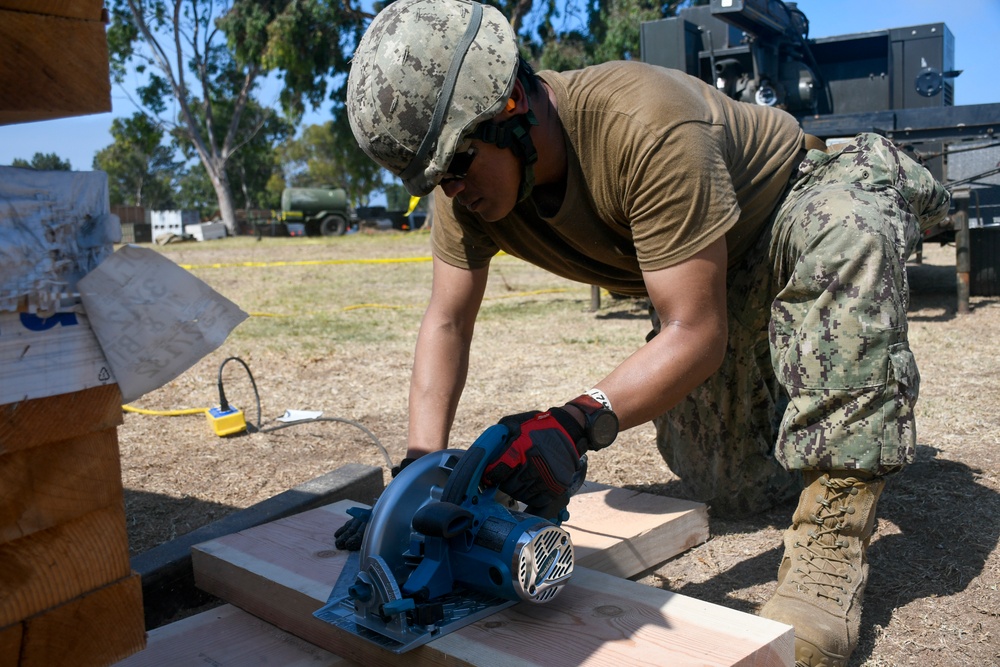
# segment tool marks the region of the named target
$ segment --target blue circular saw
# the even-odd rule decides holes
[[[485,431],[468,450],[446,450],[422,456],[401,471],[376,502],[356,561],[358,569],[345,569],[327,605],[314,615],[399,654],[518,602],[543,603],[555,597],[570,578],[575,562],[570,536],[559,524],[569,516],[565,511],[553,521],[519,511],[516,504],[499,500],[496,488],[480,489],[484,468],[505,449],[509,433],[506,427],[498,424]],[[573,488],[582,484],[583,473]]]

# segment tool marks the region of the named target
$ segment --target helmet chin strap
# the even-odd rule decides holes
[[[500,148],[510,148],[521,161],[523,169],[518,195],[518,202],[522,201],[531,194],[534,184],[534,163],[538,160],[538,155],[530,136],[530,128],[539,124],[530,106],[526,113],[517,115],[500,122],[482,122],[471,136],[482,141],[494,144]]]

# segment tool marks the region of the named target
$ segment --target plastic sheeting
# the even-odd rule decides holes
[[[0,311],[12,311],[24,306],[31,312],[47,313],[57,310],[62,300],[76,296],[76,282],[113,253],[113,244],[121,241],[121,228],[116,216],[110,214],[106,173],[100,172],[40,171],[10,167],[0,167]]]

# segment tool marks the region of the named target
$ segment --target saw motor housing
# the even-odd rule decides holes
[[[407,555],[420,562],[403,587],[403,595],[432,599],[450,592],[456,584],[486,594],[513,600],[544,602],[555,596],[572,571],[574,563],[573,549],[568,533],[548,520],[511,510],[492,498],[482,499],[469,508],[445,502],[429,503],[413,516],[413,526],[416,536]]]

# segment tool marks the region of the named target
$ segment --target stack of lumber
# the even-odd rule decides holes
[[[103,0],[0,0],[0,124],[20,123],[91,114],[111,111],[109,68],[109,55],[105,30]]]
[[[130,569],[117,431],[122,420],[121,397],[117,384],[108,385],[0,406],[0,667],[107,666],[142,649],[145,643],[140,579]]]
[[[793,631],[788,626],[627,580],[708,539],[707,517],[704,505],[588,483],[570,505],[571,520],[566,524],[573,541],[577,565],[571,583],[548,604],[521,603],[399,656],[311,616],[324,604],[348,556],[333,547],[333,531],[349,518],[345,510],[358,503],[343,501],[206,542],[192,549],[197,585],[230,603],[150,632],[148,647],[116,667],[149,667],[178,664],[211,664],[217,667],[254,667],[272,664],[376,667],[383,665],[508,665],[556,667],[585,664],[733,666],[775,667],[792,665]]]

